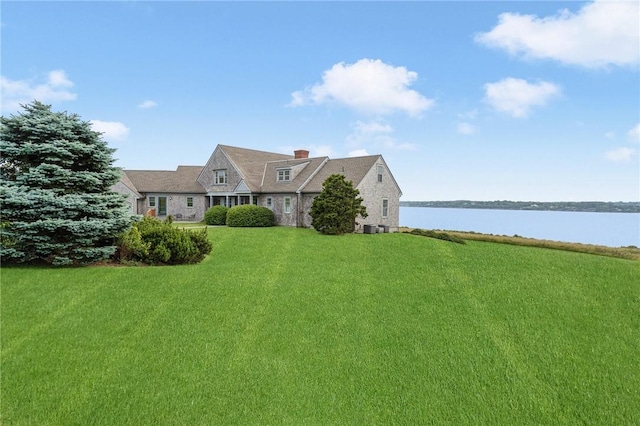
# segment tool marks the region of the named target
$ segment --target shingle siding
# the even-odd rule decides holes
[[[218,145],[204,167],[198,166],[179,166],[176,171],[124,171],[121,181],[113,188],[127,196],[134,213],[145,214],[148,209],[148,196],[167,196],[167,215],[181,215],[183,219],[202,220],[211,200],[216,204],[228,198],[232,206],[237,203],[236,196],[250,196],[257,197],[259,205],[266,206],[268,196],[273,200],[272,208],[278,225],[311,227],[312,218],[309,213],[314,199],[321,191],[325,179],[332,174],[343,174],[348,181],[352,181],[362,197],[369,216],[365,219],[357,218],[358,225],[357,230],[361,230],[364,224],[387,225],[393,231],[397,230],[399,223],[399,207],[400,189],[382,157],[378,155],[331,160],[327,157],[306,158],[296,159],[289,155]],[[226,170],[226,184],[215,184],[215,170]],[[290,181],[277,181],[279,169],[290,169]],[[388,199],[388,216],[382,217],[382,199]],[[284,212],[285,200],[288,196],[291,201],[289,214]],[[378,181],[377,165],[383,166],[382,182]],[[193,207],[187,207],[187,197],[193,197]]]

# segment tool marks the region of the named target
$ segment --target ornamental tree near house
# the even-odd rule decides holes
[[[2,262],[20,263],[25,262],[43,262],[55,265],[87,264],[106,259],[114,253],[116,237],[130,226],[132,219],[125,206],[124,198],[110,189],[119,178],[119,170],[112,165],[114,151],[101,138],[100,133],[91,130],[90,124],[80,119],[78,115],[51,111],[51,106],[35,101],[23,107],[24,111],[14,116],[0,118],[0,179],[1,226],[0,253]]]
[[[332,174],[324,182],[322,191],[314,200],[310,212],[312,219],[312,226],[318,231],[324,234],[331,235],[339,235],[355,231],[356,218],[359,214],[362,218],[367,218],[366,208],[362,205],[363,199],[359,196],[359,190],[355,189],[351,181],[346,181],[345,176],[340,174]]]

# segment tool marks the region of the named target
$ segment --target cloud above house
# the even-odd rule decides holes
[[[155,101],[149,100],[145,100],[137,106],[140,109],[148,109],[156,107],[158,105]]]
[[[386,123],[376,120],[365,122],[358,120],[352,126],[352,132],[345,138],[346,146],[351,149],[348,156],[354,156],[352,152],[368,152],[367,148],[377,152],[384,150],[416,150],[416,145],[409,143],[400,143],[393,135],[394,130],[392,126]],[[357,154],[360,155],[369,155],[367,154]]]
[[[501,112],[509,114],[513,117],[519,118],[528,117],[532,108],[545,106],[551,100],[561,94],[561,88],[555,84],[544,81],[534,83],[530,83],[525,80],[510,77],[493,83],[488,83],[484,85],[485,93],[485,101],[495,109]]]
[[[459,134],[466,135],[472,135],[476,133],[477,133],[477,126],[474,125],[468,122],[459,122],[457,126],[457,131]]]
[[[619,147],[619,148],[608,151],[605,154],[605,158],[610,161],[615,162],[630,162],[635,156],[637,152],[635,149],[626,147]]]
[[[411,116],[418,116],[433,105],[434,101],[425,97],[418,92],[409,88],[418,79],[418,74],[403,67],[396,67],[378,60],[364,58],[352,64],[338,63],[325,71],[322,77],[322,82],[292,93],[292,99],[289,105],[295,107],[307,105],[335,104],[347,107],[362,113],[378,115],[386,115],[398,112],[403,112]]]
[[[627,135],[631,141],[631,142],[636,143],[640,143],[640,123],[639,123],[627,132]]]
[[[74,84],[68,77],[64,70],[54,70],[36,78],[23,80],[10,80],[4,76],[0,76],[0,92],[2,93],[1,108],[2,112],[15,112],[19,110],[21,105],[27,104],[35,100],[37,100],[45,104],[66,101],[72,101],[77,99],[77,94],[72,91]]]
[[[597,0],[584,6],[576,14],[564,9],[559,11],[556,15],[543,17],[513,13],[504,13],[498,16],[498,24],[489,31],[475,35],[475,41],[488,47],[506,50],[510,55],[526,59],[550,59],[566,64],[592,68],[615,66],[636,67],[640,62],[640,3],[636,1],[619,1]]]
[[[120,122],[95,120],[90,120],[91,125],[93,130],[102,134],[103,139],[109,142],[116,142],[125,140],[129,134],[129,128],[126,127],[126,125]]]

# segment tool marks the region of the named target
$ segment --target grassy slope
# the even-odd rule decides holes
[[[477,242],[461,245],[403,234],[357,235],[325,238],[312,231],[286,228],[258,229],[213,228],[214,254],[200,265],[179,267],[50,269],[2,268],[2,372],[1,424],[282,423],[342,424],[397,423],[573,424],[578,423],[629,424],[640,420],[640,375],[636,358],[640,352],[640,262],[573,253]]]

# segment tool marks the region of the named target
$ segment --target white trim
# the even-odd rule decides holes
[[[387,218],[389,217],[389,198],[382,198],[382,206],[381,217],[386,219]],[[385,200],[386,202],[386,215],[385,212]]]

